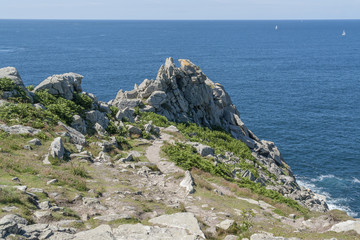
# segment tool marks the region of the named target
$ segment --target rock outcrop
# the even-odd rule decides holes
[[[34,90],[35,92],[37,91],[44,90],[48,90],[49,93],[54,95],[64,97],[65,99],[72,100],[73,98],[73,93],[76,92],[80,93],[82,92],[81,85],[81,81],[83,78],[83,76],[79,74],[73,73],[67,73],[59,75],[54,75],[49,77],[40,83]]]
[[[0,69],[0,79],[2,78],[6,78],[12,80],[17,87],[22,90],[25,94],[30,100],[31,101],[33,100],[32,96],[28,90],[26,89],[24,84],[16,68],[12,67],[6,67]],[[0,98],[7,99],[12,97],[16,97],[20,95],[19,90],[15,89],[12,90],[3,92],[0,96]]]
[[[326,203],[323,199],[317,197],[312,191],[301,188],[296,182],[295,178],[290,168],[285,162],[280,152],[274,143],[269,141],[261,140],[247,128],[240,118],[240,114],[230,97],[221,84],[213,82],[204,74],[200,68],[188,60],[180,59],[180,67],[176,67],[172,58],[167,58],[164,65],[160,67],[155,80],[150,80],[146,79],[139,85],[130,91],[125,91],[121,90],[117,93],[116,98],[108,103],[119,108],[119,119],[126,117],[133,122],[132,112],[135,107],[140,107],[142,111],[150,111],[165,116],[168,120],[178,122],[191,122],[211,128],[219,127],[232,134],[232,136],[244,142],[251,150],[253,155],[260,163],[264,165],[269,172],[277,177],[277,183],[270,184],[268,188],[278,191],[284,195],[296,200],[310,209],[318,211],[327,211],[328,207]],[[248,178],[263,185],[272,180],[263,173],[259,178],[255,178],[250,172],[247,173]],[[203,155],[213,155],[212,150],[199,144],[196,148]],[[241,175],[246,174],[241,171]]]

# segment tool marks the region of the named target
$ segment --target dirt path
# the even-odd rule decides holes
[[[177,167],[174,163],[170,162],[165,159],[162,158],[160,154],[161,150],[161,148],[163,145],[165,141],[171,141],[172,137],[168,134],[161,132],[160,137],[160,138],[155,140],[152,144],[152,145],[147,148],[145,155],[149,161],[155,164],[156,164],[163,174],[169,174],[179,172],[184,172],[181,168]]]

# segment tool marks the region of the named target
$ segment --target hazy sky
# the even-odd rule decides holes
[[[360,0],[174,0],[64,0],[0,0],[0,18],[5,19],[360,19]]]

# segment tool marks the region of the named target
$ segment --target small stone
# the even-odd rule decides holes
[[[27,144],[39,146],[42,145],[41,141],[37,138],[35,138],[33,139],[27,142],[29,143]]]
[[[27,190],[27,186],[12,186],[15,188],[20,191],[25,192]]]
[[[50,185],[58,182],[58,180],[56,179],[51,179],[53,180],[49,180],[47,183],[47,185]]]
[[[238,240],[239,239],[238,236],[232,235],[228,235],[223,239],[226,240]],[[244,240],[243,238],[242,240]]]
[[[34,193],[44,193],[44,190],[39,188],[31,188],[27,191]]]
[[[18,177],[13,177],[12,180],[13,181],[21,182],[20,181]]]
[[[6,206],[2,208],[2,211],[7,212],[11,212],[18,209],[18,207],[12,206]]]
[[[289,214],[289,218],[295,219],[296,218],[296,214]]]
[[[47,211],[35,211],[34,214],[35,217],[40,220],[44,219],[48,219],[52,217],[52,216],[51,212]]]
[[[44,210],[48,210],[50,207],[50,202],[48,201],[43,201],[45,202],[41,202],[39,205],[40,209]]]
[[[32,147],[29,145],[24,145],[24,149],[27,150],[32,150]]]
[[[236,224],[234,220],[228,219],[225,220],[220,223],[216,225],[216,227],[226,231],[231,228],[234,224]]]

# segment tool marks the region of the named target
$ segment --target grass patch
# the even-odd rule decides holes
[[[215,166],[214,162],[211,159],[203,158],[198,154],[196,150],[193,146],[181,143],[177,143],[174,145],[167,144],[163,146],[162,150],[166,153],[169,158],[169,160],[175,162],[177,166],[179,166],[186,170],[190,170],[193,168],[197,168],[210,173],[217,176],[220,176],[226,179],[232,179],[232,175],[229,169],[225,164],[219,163]]]

